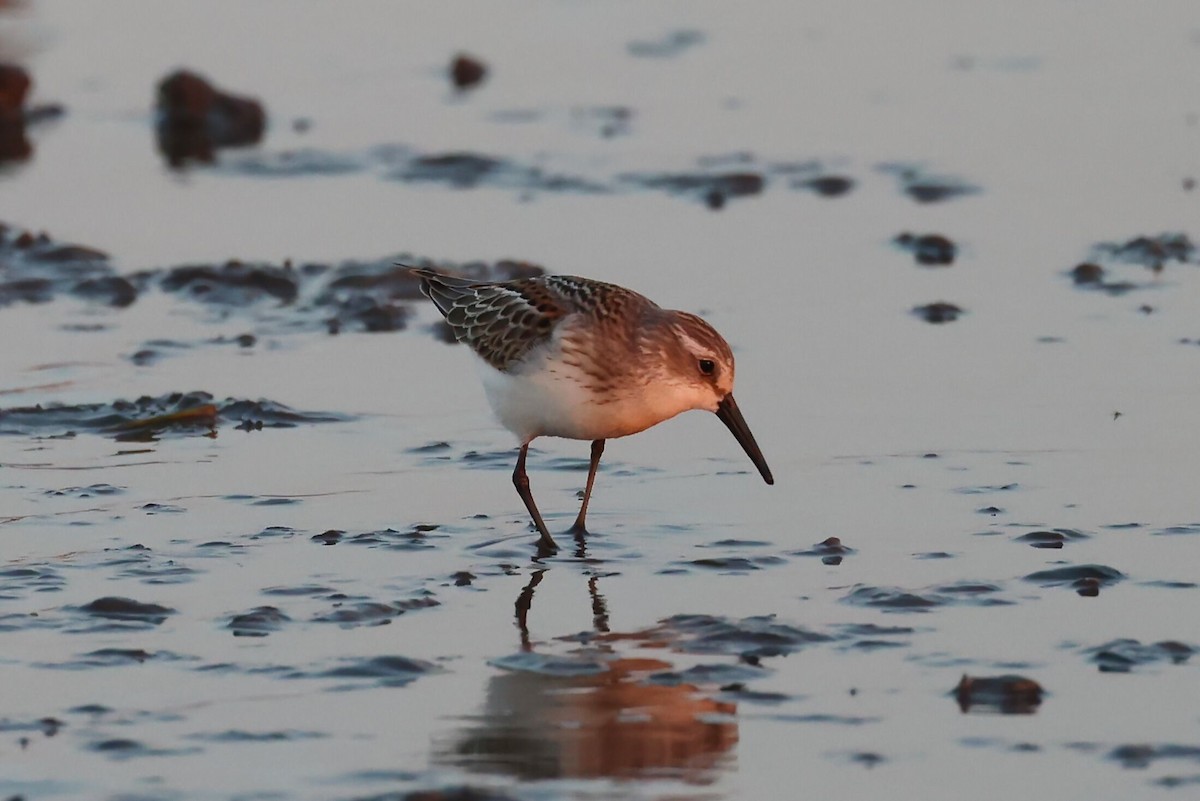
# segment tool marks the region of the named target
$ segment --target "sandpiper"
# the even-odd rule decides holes
[[[459,341],[467,343],[477,355],[488,400],[501,423],[519,438],[520,448],[512,480],[538,531],[541,551],[558,550],[533,499],[525,466],[529,444],[540,435],[592,441],[590,464],[581,507],[569,534],[586,534],[585,518],[598,466],[607,439],[635,434],[690,409],[713,411],[739,442],[768,485],[774,483],[772,474],[733,397],[734,359],[729,345],[706,321],[690,313],[663,309],[642,295],[617,285],[572,276],[554,275],[500,282],[475,282],[447,276],[431,270],[411,268],[421,280],[421,291],[434,302]]]

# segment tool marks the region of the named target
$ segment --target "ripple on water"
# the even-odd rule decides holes
[[[503,670],[536,674],[544,676],[564,678],[599,675],[608,671],[608,667],[605,661],[585,656],[562,656],[532,652],[521,652],[489,660],[488,664]]]
[[[331,529],[311,537],[311,541],[324,545],[336,545],[341,544],[366,546],[401,551],[421,550],[436,547],[429,539],[448,537],[448,534],[437,533],[442,527],[436,524],[415,524],[406,531],[400,531],[390,528],[349,535],[345,530]]]
[[[880,587],[860,584],[840,600],[844,603],[894,612],[923,612],[947,605],[986,606],[1008,605],[1014,602],[995,595],[1003,590],[1000,586],[988,583],[963,581],[919,590],[911,590],[895,587]]]
[[[297,678],[316,678],[359,679],[366,680],[366,686],[400,687],[409,684],[422,676],[442,671],[437,665],[427,661],[395,655],[385,655],[372,657],[341,659],[336,666],[315,672],[295,672],[288,677]],[[364,685],[356,684],[348,687],[344,685],[340,688],[345,689]]]
[[[294,586],[275,586],[262,589],[260,592],[265,595],[287,597],[320,597],[329,595],[335,592],[332,588],[320,585],[296,585]]]
[[[119,495],[125,493],[126,488],[103,483],[99,483],[83,487],[70,487],[53,490],[46,490],[44,494],[53,497],[68,497],[80,499]]]
[[[854,650],[869,651],[882,649],[906,647],[910,644],[907,638],[916,632],[914,628],[906,626],[882,626],[871,623],[858,623],[854,624],[845,624],[837,627],[845,643],[842,650]]]
[[[809,645],[834,640],[830,635],[801,628],[780,621],[773,615],[757,616],[735,619],[699,614],[682,614],[668,618],[647,633],[650,637],[666,638],[676,651],[698,654],[724,654],[758,658],[788,654]]]
[[[767,567],[785,564],[787,560],[777,556],[764,555],[749,557],[735,556],[709,557],[675,563],[684,567],[689,566],[729,573],[739,573],[755,571]]]
[[[1154,531],[1154,535],[1191,535],[1200,534],[1200,523],[1183,524],[1171,526]]]
[[[25,566],[0,569],[0,600],[11,600],[23,598],[30,592],[58,592],[66,585],[65,579],[51,567],[40,565],[25,565]]]
[[[203,749],[197,748],[183,748],[177,749],[155,748],[133,739],[127,738],[107,738],[94,741],[87,746],[87,749],[117,761],[123,761],[136,758],[164,756],[177,756],[201,753]]]
[[[509,795],[499,789],[464,785],[414,790],[403,794],[387,793],[353,798],[349,801],[522,801],[518,797]]]
[[[681,671],[663,671],[651,674],[645,681],[649,683],[667,686],[690,685],[725,685],[742,683],[765,677],[773,673],[768,669],[754,664],[700,664]]]
[[[103,648],[82,654],[70,660],[56,663],[38,663],[36,667],[66,670],[81,670],[98,668],[135,666],[151,662],[166,662],[191,660],[195,657],[184,656],[166,650],[152,651],[136,648]]]
[[[240,729],[230,729],[219,732],[187,734],[188,739],[214,743],[231,743],[235,744],[250,743],[287,742],[314,739],[321,739],[329,737],[328,733],[313,731],[288,729],[287,730],[251,731]]]
[[[429,608],[440,605],[438,601],[430,596],[391,602],[366,601],[351,603],[337,603],[330,611],[312,617],[312,621],[322,623],[335,623],[344,628],[351,628],[366,625],[384,625],[390,623],[392,619],[413,610]]]

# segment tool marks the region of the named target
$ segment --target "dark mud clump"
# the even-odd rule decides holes
[[[1073,529],[1061,529],[1033,531],[1016,537],[1015,541],[1025,543],[1035,548],[1044,549],[1061,549],[1066,543],[1087,539],[1088,535]]]
[[[704,32],[693,29],[677,29],[669,32],[660,38],[653,40],[637,40],[629,42],[626,47],[628,53],[632,56],[639,58],[653,58],[662,59],[675,57],[692,48],[702,44],[705,40]]]
[[[214,162],[217,149],[257,144],[262,138],[266,124],[266,113],[261,103],[256,99],[234,95],[219,90],[202,77],[192,72],[181,70],[166,77],[158,84],[156,101],[157,123],[156,129],[158,148],[170,166],[177,168],[192,162],[207,164]]]
[[[1110,272],[1132,266],[1140,269],[1142,275],[1146,269],[1156,275],[1162,272],[1170,264],[1200,264],[1200,255],[1195,244],[1185,235],[1180,233],[1164,233],[1156,236],[1138,236],[1123,242],[1102,242],[1091,247],[1091,258],[1075,266],[1068,273],[1074,285],[1080,288],[1101,291],[1107,294],[1117,296],[1152,285],[1152,282],[1110,278]]]
[[[185,292],[193,299],[224,306],[246,306],[266,298],[277,300],[282,304],[292,303],[298,295],[300,278],[289,265],[249,264],[238,261],[231,261],[221,265],[182,266],[169,269],[158,282],[161,289],[170,292]]]
[[[427,181],[444,183],[457,188],[471,188],[477,186],[486,179],[491,179],[504,172],[513,170],[512,166],[497,158],[462,152],[417,157],[404,169],[397,172],[395,176],[403,180],[413,182]]]
[[[1116,261],[1143,266],[1157,271],[1170,262],[1185,263],[1194,262],[1197,257],[1197,248],[1184,233],[1164,233],[1156,236],[1139,236],[1122,243],[1101,243],[1096,246],[1096,251]]]
[[[25,70],[18,66],[10,64],[0,64],[0,162],[26,160],[32,155],[33,149],[26,136],[24,101],[32,82]]]
[[[821,197],[830,198],[835,198],[846,194],[854,188],[855,184],[854,180],[848,177],[837,175],[824,175],[813,178],[797,180],[791,184],[794,188],[810,190]]]
[[[912,254],[917,264],[924,266],[949,266],[953,263],[957,254],[957,245],[950,239],[939,234],[930,234],[916,235],[908,232],[904,232],[896,236],[893,241],[896,245]]]
[[[628,182],[645,188],[663,191],[700,200],[713,210],[721,209],[728,200],[761,194],[766,186],[766,179],[761,173],[744,171],[732,172],[652,173],[627,175],[622,178]]]
[[[79,431],[109,435],[121,441],[153,441],[164,435],[213,434],[222,423],[233,422],[245,430],[248,421],[253,429],[294,427],[299,425],[350,420],[351,416],[339,413],[302,412],[270,400],[249,401],[230,398],[217,403],[208,392],[188,392],[103,403],[68,405],[53,405],[0,409],[0,435],[53,436],[72,435]]]
[[[79,611],[91,616],[110,620],[129,621],[158,625],[164,622],[169,615],[174,614],[175,610],[157,604],[139,602],[133,599],[123,597],[107,596],[95,600],[78,608]]]
[[[145,284],[157,283],[161,289],[216,307],[243,309],[255,316],[268,331],[325,329],[334,334],[354,330],[376,333],[402,330],[406,327],[413,302],[422,302],[418,279],[411,273],[410,266],[432,268],[458,276],[483,281],[502,281],[544,274],[542,267],[527,262],[505,259],[494,262],[441,263],[405,255],[368,261],[348,260],[335,265],[309,262],[304,265],[231,262],[221,265],[190,265],[140,275],[140,280]]]
[[[855,549],[844,545],[839,537],[830,537],[806,550],[790,552],[794,556],[819,557],[825,565],[840,565],[845,556],[856,553]]]
[[[912,313],[929,323],[939,324],[956,321],[964,311],[961,307],[949,302],[940,301],[912,308]]]
[[[236,615],[231,618],[227,626],[236,637],[264,637],[271,633],[280,629],[285,623],[289,622],[291,618],[274,606],[260,606],[247,612]]]
[[[997,712],[1005,714],[1031,714],[1036,712],[1041,703],[1044,692],[1041,686],[1035,681],[1019,675],[1005,675],[993,677],[971,677],[964,674],[953,693],[961,709],[965,713],[974,709],[978,711]]]
[[[932,175],[919,166],[902,164],[885,164],[878,167],[881,171],[895,176],[903,193],[919,203],[936,203],[975,194],[981,191],[978,187],[955,178]]]
[[[312,541],[325,545],[344,544],[383,548],[390,550],[405,551],[423,550],[434,546],[428,542],[429,535],[440,527],[435,524],[417,524],[406,531],[400,531],[391,528],[366,532],[354,535],[350,535],[341,530],[331,529],[311,537]]]
[[[354,329],[375,333],[399,330],[405,327],[410,313],[409,302],[422,300],[419,283],[406,265],[415,265],[414,260],[401,263],[388,259],[371,262],[347,261],[338,266],[313,296],[311,307],[322,314],[331,333]],[[545,274],[541,267],[523,261],[500,260],[494,263],[472,262],[440,268],[444,272],[478,281],[503,281]],[[420,260],[420,266],[434,266],[426,260]]]
[[[27,136],[27,126],[61,116],[63,110],[61,106],[51,104],[26,107],[26,100],[33,83],[27,71],[16,64],[0,63],[0,163],[26,161],[33,155],[34,149]]]
[[[1124,768],[1144,769],[1150,767],[1152,763],[1165,759],[1170,759],[1174,760],[1183,759],[1194,762],[1200,763],[1200,746],[1173,744],[1152,745],[1146,744],[1130,744],[1117,747],[1109,754],[1109,758],[1122,764]]]
[[[480,60],[472,56],[459,53],[452,61],[448,70],[451,81],[459,91],[476,87],[484,80],[488,72],[487,66]]]
[[[468,152],[452,152],[418,155],[406,158],[387,172],[388,178],[405,182],[441,183],[457,189],[471,189],[483,186],[530,192],[541,191],[593,194],[609,191],[604,185],[575,175],[548,171],[542,167],[520,163],[509,159]]]
[[[93,248],[59,242],[44,234],[36,234],[0,223],[0,307],[18,303],[44,303],[53,300],[57,295],[66,294],[88,301],[116,307],[128,306],[137,299],[138,288],[126,278],[116,274],[106,254]]]
[[[1147,645],[1133,639],[1117,639],[1088,650],[1091,660],[1096,663],[1101,672],[1127,673],[1138,667],[1160,662],[1168,662],[1174,664],[1182,664],[1188,661],[1195,652],[1195,648],[1179,641],[1164,641]]]
[[[45,717],[34,720],[13,720],[6,717],[0,717],[0,732],[33,732],[40,733],[46,737],[55,737],[65,725],[62,721],[52,717]]]
[[[1074,267],[1069,273],[1073,282],[1077,287],[1102,291],[1111,295],[1122,295],[1140,287],[1136,283],[1125,281],[1111,281],[1107,279],[1107,271],[1099,265],[1093,262],[1083,262]]]
[[[1028,581],[1047,587],[1070,585],[1080,591],[1081,595],[1096,595],[1100,587],[1119,581],[1126,576],[1120,571],[1104,565],[1086,564],[1052,568],[1032,573],[1023,578]]]

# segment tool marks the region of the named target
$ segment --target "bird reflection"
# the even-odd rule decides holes
[[[509,775],[520,779],[668,777],[703,784],[715,780],[717,769],[726,766],[738,737],[735,704],[714,699],[694,685],[648,682],[651,675],[673,669],[669,661],[619,655],[616,646],[665,647],[653,632],[610,632],[608,603],[599,588],[601,576],[589,575],[586,582],[591,600],[593,636],[587,647],[588,656],[601,662],[607,669],[597,674],[564,676],[529,670],[504,671],[489,678],[484,708],[464,727],[435,744],[435,761],[477,772]],[[548,568],[535,569],[515,602],[515,618],[522,653],[535,653],[528,623],[537,589],[547,575]]]

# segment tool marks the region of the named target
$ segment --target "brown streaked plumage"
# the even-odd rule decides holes
[[[746,451],[768,484],[773,483],[771,473],[733,398],[734,360],[728,344],[707,322],[690,313],[664,309],[638,293],[616,285],[572,276],[544,276],[497,283],[468,281],[421,269],[412,269],[421,279],[421,288],[442,313],[458,340],[467,343],[484,363],[483,376],[488,399],[503,424],[517,435],[522,444],[512,479],[539,532],[542,551],[557,549],[533,500],[524,466],[530,441],[541,435],[592,440],[591,462],[583,501],[572,532],[581,537],[595,475],[606,439],[634,434],[690,408],[714,411]]]

